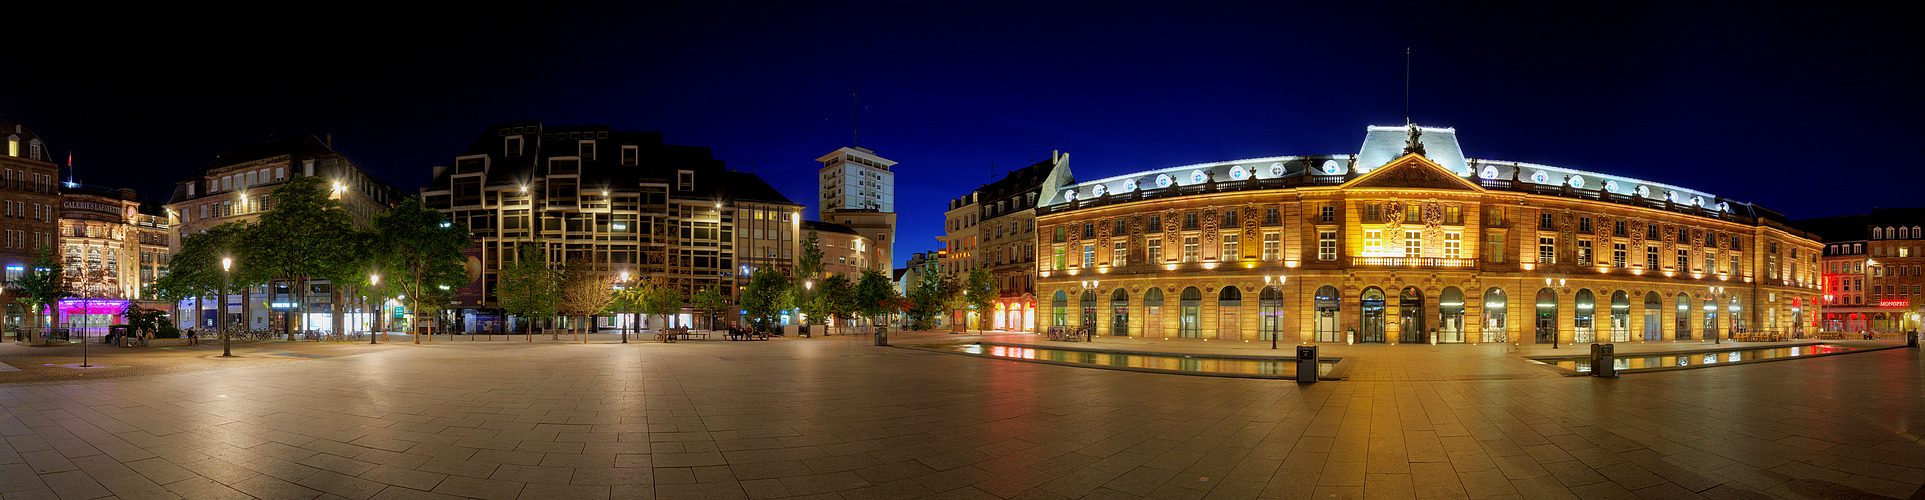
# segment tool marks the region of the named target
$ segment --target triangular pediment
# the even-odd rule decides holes
[[[1403,156],[1344,184],[1343,188],[1409,188],[1484,191],[1482,187],[1417,154],[1412,153]]]

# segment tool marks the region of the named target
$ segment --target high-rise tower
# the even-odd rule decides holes
[[[896,216],[894,202],[894,174],[889,170],[896,162],[882,157],[867,148],[852,146],[839,149],[817,159],[822,165],[819,171],[818,220],[850,227],[872,242],[868,261],[871,266],[886,273],[892,270],[894,236],[896,229]]]

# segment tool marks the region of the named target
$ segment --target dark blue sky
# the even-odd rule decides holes
[[[1468,157],[1541,163],[1646,178],[1762,204],[1797,219],[1919,204],[1925,177],[1912,153],[1925,144],[1918,8],[1904,4],[1768,7],[1585,4],[1474,9],[1434,3],[1312,7],[1181,4],[1181,8],[983,3],[768,5],[686,2],[619,6],[533,6],[418,17],[374,4],[257,12],[259,22],[172,20],[173,10],[130,13],[142,23],[56,23],[13,33],[15,56],[0,74],[0,118],[26,124],[62,153],[73,150],[83,183],[132,187],[159,199],[174,182],[223,151],[272,138],[332,133],[337,148],[391,183],[416,190],[491,122],[520,119],[662,131],[670,143],[706,146],[733,168],[756,172],[797,202],[813,203],[815,157],[850,143],[851,88],[861,87],[861,144],[898,162],[899,256],[937,247],[945,201],[1059,149],[1070,153],[1072,170],[1083,180],[1172,165],[1276,155],[1355,153],[1366,125],[1404,122],[1404,48],[1414,51],[1410,115],[1419,124],[1455,127]]]

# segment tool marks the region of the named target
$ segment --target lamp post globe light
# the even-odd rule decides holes
[[[620,271],[619,278],[615,286],[616,290],[621,290],[625,289],[627,283],[630,275],[628,271]],[[628,343],[628,336],[629,324],[624,321],[621,326],[621,343],[625,344]],[[606,197],[607,193],[605,190],[604,194]]]
[[[223,257],[221,261],[223,279],[220,294],[220,299],[217,304],[217,324],[223,344],[223,357],[232,357],[230,336],[224,319],[227,288],[229,287],[232,265],[232,257]]]
[[[370,310],[369,327],[371,330],[379,316],[377,309],[382,305],[381,297],[377,294],[375,302]],[[370,278],[371,288],[378,287],[380,276],[376,273],[371,273]],[[370,330],[369,335],[371,345],[376,344],[378,336],[377,332]]]

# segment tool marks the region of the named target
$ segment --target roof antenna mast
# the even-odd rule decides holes
[[[857,84],[852,91],[852,146],[859,147],[859,84]]]
[[[1411,52],[1409,47],[1406,47],[1406,86],[1405,90],[1406,118],[1407,125],[1412,125],[1410,110],[1410,91],[1411,77],[1410,64]]]

